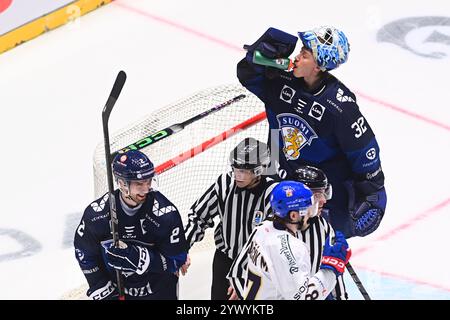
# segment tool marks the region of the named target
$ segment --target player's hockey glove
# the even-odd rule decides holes
[[[271,27],[255,42],[251,45],[244,45],[244,48],[248,50],[247,57],[247,61],[252,62],[253,52],[258,49],[262,54],[268,58],[272,59],[279,58],[285,58],[290,56],[295,49],[298,38],[290,34],[275,28]]]
[[[332,246],[329,241],[329,236],[326,240],[323,252],[323,257],[321,262],[320,269],[329,269],[335,272],[336,276],[342,275],[345,270],[345,266],[348,262],[350,258],[351,254],[348,244],[342,232],[336,231],[335,242]]]
[[[121,271],[135,273],[140,275],[146,272],[150,264],[150,252],[146,247],[121,241],[119,241],[119,247],[115,247],[113,240],[102,241],[102,246],[104,253],[104,257],[108,266]]]
[[[379,187],[374,183],[367,181],[356,183],[354,189],[350,183],[350,188],[347,184],[349,191],[349,211],[351,218],[351,230],[352,236],[365,236],[375,231],[379,226],[384,215],[387,201],[386,191],[384,187]]]

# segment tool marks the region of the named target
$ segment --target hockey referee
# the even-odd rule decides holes
[[[231,172],[221,174],[213,185],[209,187],[206,191],[192,206],[189,212],[187,225],[185,229],[186,237],[189,247],[203,239],[206,229],[214,226],[214,217],[219,216],[220,220],[216,227],[214,234],[216,250],[213,261],[211,296],[211,300],[226,300],[230,297],[228,292],[229,282],[226,277],[235,257],[237,257],[254,228],[262,222],[270,211],[270,193],[277,183],[265,174],[270,162],[270,155],[267,145],[253,138],[245,138],[231,151],[229,159],[232,170]]]
[[[323,249],[327,237],[335,238],[335,231],[327,220],[322,216],[326,210],[324,206],[328,200],[332,199],[332,187],[323,171],[315,167],[309,166],[301,166],[296,170],[294,175],[289,178],[291,179],[300,182],[309,187],[313,193],[314,199],[318,206],[316,215],[313,215],[304,217],[303,224],[297,233],[297,238],[303,241],[306,245],[310,254],[311,274],[315,274],[319,271],[323,255]],[[236,258],[234,263],[230,269],[229,278],[236,295],[240,299],[244,299],[244,293],[247,263],[247,254],[241,254]],[[347,300],[348,297],[342,275],[337,277],[337,282],[333,291],[327,298],[327,300]],[[250,242],[244,245],[244,250],[247,250]]]

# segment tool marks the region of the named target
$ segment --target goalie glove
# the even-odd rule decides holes
[[[351,218],[350,223],[352,236],[358,236],[363,237],[375,231],[379,226],[384,215],[387,201],[386,191],[384,187],[370,181],[356,182],[358,183],[346,182],[345,185],[349,194],[349,213]]]
[[[255,42],[251,45],[246,45],[243,47],[249,51],[252,55],[255,50],[259,50],[262,54],[268,58],[272,59],[279,58],[285,58],[290,56],[295,49],[298,38],[290,34],[275,28],[271,27]]]

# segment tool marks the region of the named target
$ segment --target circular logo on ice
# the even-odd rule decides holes
[[[371,160],[375,159],[376,155],[376,151],[375,148],[373,148],[369,149],[366,153],[366,155],[367,159]]]
[[[0,0],[0,15],[3,11],[7,10],[10,5],[11,5],[12,1],[13,0]]]
[[[438,59],[444,58],[450,56],[450,17],[436,16],[425,16],[421,17],[411,17],[397,20],[383,26],[377,33],[377,42],[389,42],[397,45],[417,55],[424,57]]]

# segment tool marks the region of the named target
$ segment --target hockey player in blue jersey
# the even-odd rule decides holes
[[[329,221],[335,229],[343,232],[347,238],[354,236],[366,236],[377,229],[383,217],[386,205],[386,194],[384,186],[384,176],[380,161],[380,150],[374,134],[366,119],[361,113],[357,104],[355,95],[341,82],[328,72],[347,61],[350,48],[348,41],[343,32],[332,27],[321,27],[313,30],[297,33],[304,46],[295,58],[293,70],[288,72],[254,63],[253,54],[256,49],[264,56],[272,59],[289,57],[295,49],[298,37],[270,27],[256,42],[247,47],[247,56],[237,64],[237,76],[242,84],[264,102],[272,141],[279,149],[280,178],[295,179],[295,171],[299,166],[310,165],[321,168],[327,175],[334,191],[333,198],[326,204],[329,211]]]
[[[87,280],[89,287],[87,294],[91,299],[117,299],[118,295],[116,283],[116,269],[121,271],[124,283],[125,299],[139,299],[160,300],[177,299],[178,270],[185,262],[187,254],[187,245],[180,215],[177,209],[165,196],[151,188],[155,172],[153,164],[143,152],[133,150],[116,156],[113,162],[113,174],[120,189],[114,191],[118,221],[119,248],[114,247],[110,226],[110,210],[108,193],[90,204],[86,209],[75,234],[74,245],[78,263]]]

